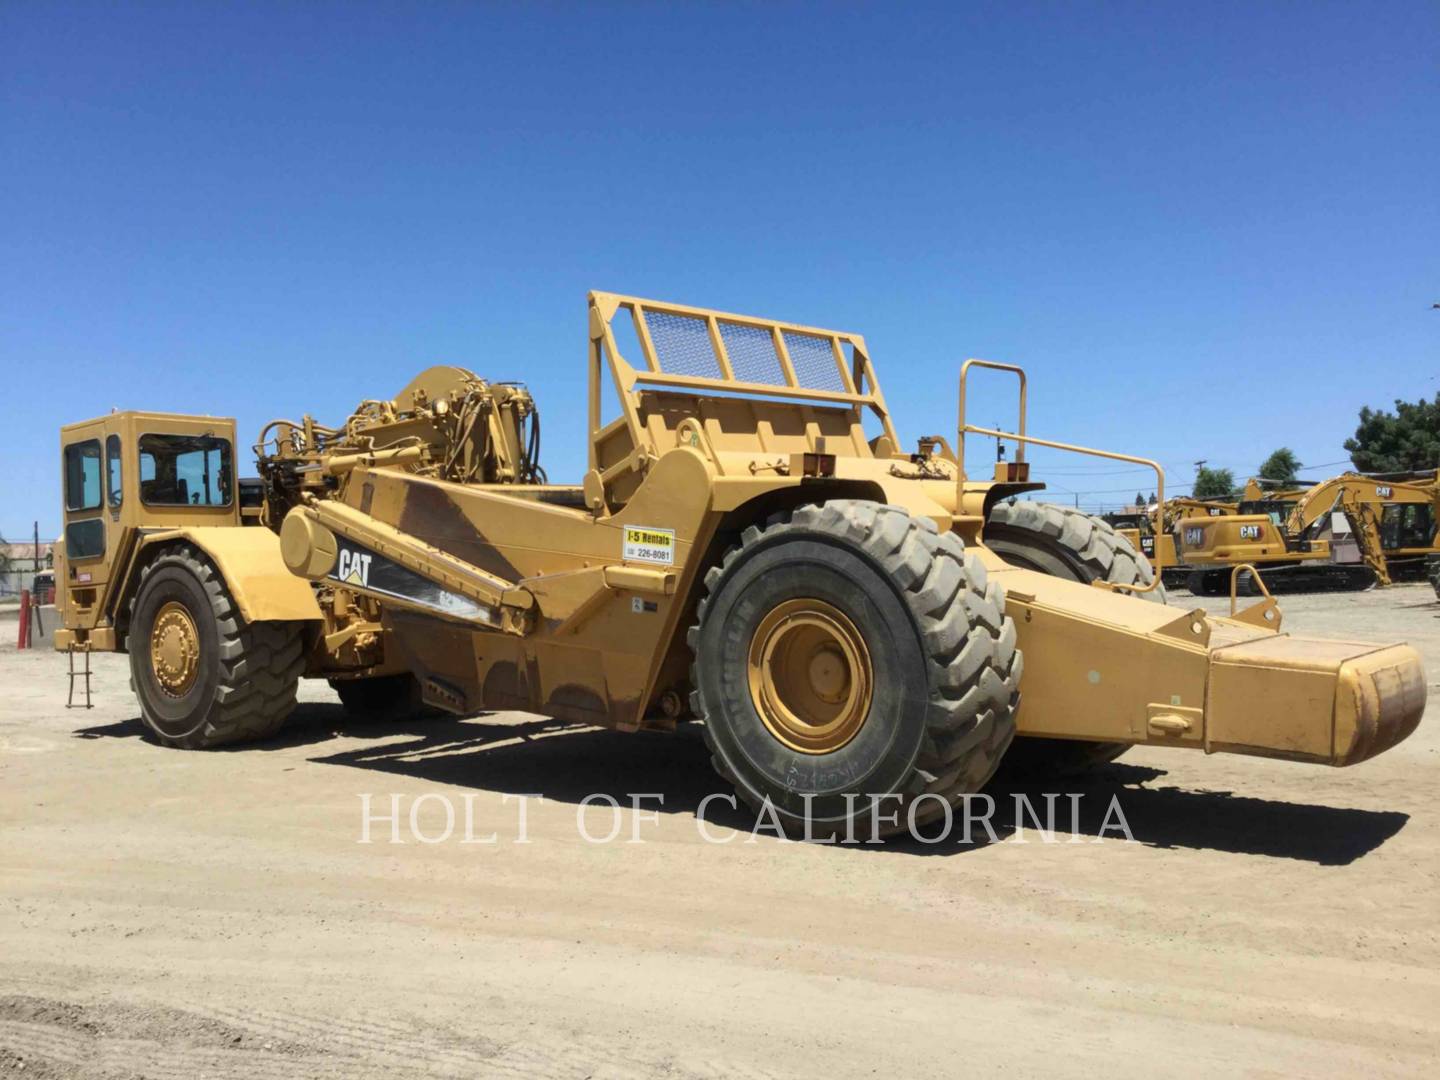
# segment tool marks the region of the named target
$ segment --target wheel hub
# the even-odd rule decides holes
[[[157,614],[150,636],[150,660],[156,682],[161,690],[172,697],[183,697],[195,683],[199,668],[200,643],[198,629],[188,610],[180,603],[172,601],[165,604]]]
[[[866,644],[851,620],[831,604],[815,599],[786,600],[766,615],[752,637],[747,663],[747,675],[753,704],[766,727],[781,743],[804,754],[826,754],[840,749],[856,736],[868,716],[873,690],[873,669]]]

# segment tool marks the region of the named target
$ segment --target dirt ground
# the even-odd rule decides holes
[[[47,651],[15,652],[13,622],[0,621],[0,1075],[34,1077],[678,1076],[1052,1074],[1436,1075],[1440,1056],[1440,691],[1440,608],[1427,586],[1399,586],[1384,592],[1285,597],[1288,629],[1337,637],[1412,641],[1427,655],[1432,705],[1418,732],[1395,751],[1346,771],[1195,752],[1134,751],[1083,786],[1078,828],[1047,844],[1033,827],[1016,832],[1010,786],[996,785],[998,842],[832,848],[750,836],[748,818],[711,803],[713,844],[701,839],[695,809],[718,784],[697,737],[606,734],[512,714],[383,725],[348,722],[324,683],[302,684],[302,704],[281,739],[259,747],[207,753],[165,750],[144,737],[122,657],[97,656],[93,711],[65,710],[65,659]],[[589,844],[576,827],[580,800],[590,792],[665,796],[655,821],[625,812],[615,842]],[[400,845],[381,821],[361,844],[363,796],[380,815],[400,796]],[[458,818],[450,839],[422,844],[409,830],[409,809],[421,795],[420,832],[439,837],[447,798]],[[1114,794],[1136,839],[1097,833]],[[612,813],[603,805],[584,812],[592,835],[610,831]],[[461,843],[468,800],[477,842]]]

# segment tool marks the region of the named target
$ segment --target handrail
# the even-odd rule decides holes
[[[1154,469],[1157,477],[1157,500],[1163,506],[1165,481],[1163,467],[1155,460],[1087,447],[969,425],[965,425],[961,433],[961,441],[965,432],[991,437],[1009,439],[1055,449],[1141,465]],[[1092,582],[1093,585],[1114,590],[1121,590],[1139,593],[1147,593],[1156,589],[1161,582],[1161,576],[1157,571],[1150,585],[1143,587],[1099,581]]]
[[[1158,505],[1163,507],[1165,502],[1165,476],[1163,468],[1156,460],[1025,435],[1027,388],[1025,372],[1019,366],[971,358],[964,362],[960,371],[957,445],[955,449],[957,468],[957,507],[961,505],[966,477],[964,465],[965,435],[969,433],[1000,439],[1008,439],[1017,442],[1016,463],[1024,462],[1024,447],[1029,444],[1145,466],[1154,470],[1157,478],[1156,496]],[[1013,372],[1020,381],[1019,432],[1008,432],[971,425],[965,419],[967,373],[972,366]],[[1161,575],[1157,570],[1150,585],[1143,587],[1099,581],[1091,583],[1100,587],[1137,593],[1148,593],[1160,587]]]
[[[1005,439],[1042,446],[1049,448],[1135,464],[1153,469],[1157,476],[1157,501],[1163,504],[1164,492],[1164,469],[1156,460],[1142,457],[1039,438],[1022,434],[966,425],[962,431],[984,436]]]
[[[1251,580],[1258,586],[1266,600],[1273,601],[1274,597],[1266,585],[1257,567],[1250,563],[1240,563],[1234,565],[1230,576],[1230,617],[1235,617],[1238,609],[1238,584],[1240,573],[1247,570],[1251,575]]]
[[[1027,405],[1027,376],[1020,366],[973,358],[963,362],[959,377],[958,408],[958,435],[955,453],[957,466],[957,488],[962,487],[965,479],[964,458],[965,431],[970,429],[965,420],[966,411],[967,381],[969,370],[972,366],[1015,373],[1019,381],[1019,401],[1018,424],[1020,445],[1017,449],[1017,461],[1023,463]]]

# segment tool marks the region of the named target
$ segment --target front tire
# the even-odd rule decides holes
[[[132,682],[146,726],[166,745],[189,749],[202,749],[268,737],[278,731],[295,705],[297,684],[305,666],[301,622],[246,622],[213,564],[194,548],[180,545],[161,554],[144,568],[132,608],[127,642]]]
[[[702,719],[715,766],[748,805],[762,815],[771,807],[779,824],[793,835],[863,839],[938,818],[962,795],[978,791],[994,772],[1012,737],[1022,664],[1013,623],[1004,613],[1004,594],[956,535],[894,507],[858,500],[837,500],[745,529],[739,545],[705,575],[706,592],[688,639],[694,654],[692,709]],[[855,827],[874,809],[871,831],[857,837]]]

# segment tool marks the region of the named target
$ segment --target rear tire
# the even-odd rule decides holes
[[[303,622],[245,622],[217,569],[200,552],[186,545],[167,550],[144,568],[132,608],[128,637],[132,687],[140,704],[143,722],[165,744],[187,749],[202,749],[268,737],[278,731],[295,705],[297,683],[304,669]]]
[[[767,824],[767,803],[786,832],[817,838],[867,839],[943,816],[957,799],[984,786],[1011,742],[1022,666],[1014,624],[1004,613],[1004,594],[954,533],[939,534],[933,522],[868,500],[838,500],[772,518],[764,529],[752,526],[704,579],[705,591],[688,639],[694,653],[692,711],[705,721],[705,736],[715,767]],[[856,830],[874,808],[870,829]]]
[[[1427,577],[1435,592],[1438,601],[1440,598],[1440,557],[1431,557],[1427,562]]]
[[[1083,583],[1102,580],[1120,584],[1148,585],[1154,581],[1154,570],[1126,538],[1105,521],[1065,506],[1033,502],[997,503],[984,529],[984,544],[1015,565]],[[1083,772],[1114,760],[1129,749],[1131,744],[1080,740],[1018,736],[1005,760],[1006,771],[1019,775],[1059,776]],[[1163,584],[1152,591],[1135,595],[1152,602],[1167,603]]]

